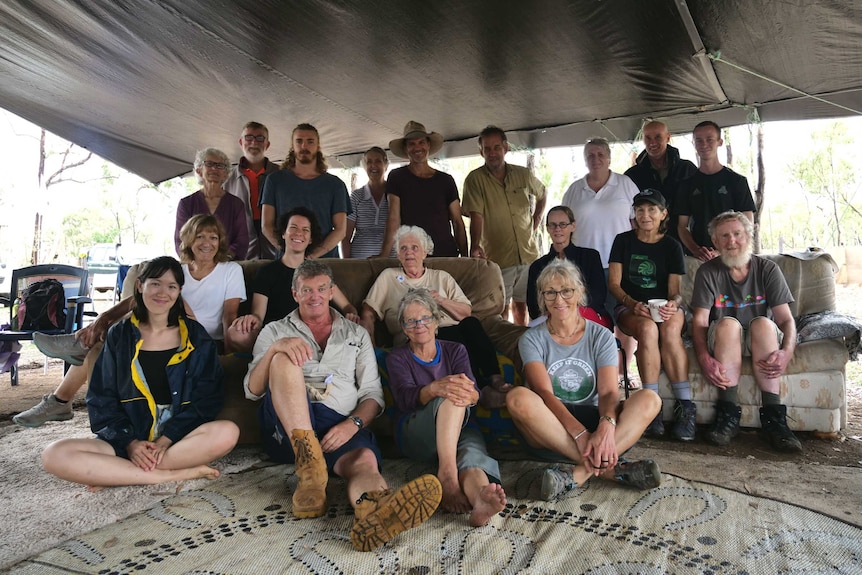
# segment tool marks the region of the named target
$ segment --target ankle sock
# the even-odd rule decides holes
[[[659,385],[656,381],[656,383],[642,383],[642,388],[645,389],[655,391],[653,392],[658,393],[659,389]]]
[[[780,405],[780,400],[779,395],[774,393],[762,391],[761,393],[762,397],[762,405],[766,406],[767,405]]]
[[[68,403],[68,400],[62,400],[55,395],[53,393],[52,396],[57,403],[64,404]]]
[[[733,386],[725,389],[719,389],[718,396],[718,400],[731,403],[738,406],[738,391],[737,386]]]
[[[685,400],[689,401],[692,399],[690,383],[687,379],[679,382],[671,383],[671,385],[675,398],[679,400]]]

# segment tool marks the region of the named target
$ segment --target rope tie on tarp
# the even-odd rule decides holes
[[[719,62],[742,72],[763,80],[806,97],[847,111],[857,115],[862,115],[862,111],[851,108],[828,100],[819,96],[805,92],[740,65],[729,61],[723,58],[720,50],[712,52],[708,52],[707,57],[714,62]]]

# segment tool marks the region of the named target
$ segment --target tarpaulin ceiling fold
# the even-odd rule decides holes
[[[862,3],[857,0],[678,0],[487,0],[383,1],[262,0],[250,1],[158,0],[4,0],[0,5],[0,106],[155,182],[188,172],[196,149],[214,145],[237,157],[240,128],[248,119],[266,123],[271,134],[270,158],[281,160],[289,149],[291,128],[308,121],[320,129],[323,149],[334,165],[355,163],[358,152],[400,136],[405,123],[413,118],[445,136],[444,156],[476,153],[475,135],[489,123],[505,128],[514,144],[532,147],[578,144],[595,135],[621,140],[634,140],[644,118],[664,118],[674,132],[686,131],[706,117],[726,126],[758,118],[763,121],[847,116],[862,111]]]

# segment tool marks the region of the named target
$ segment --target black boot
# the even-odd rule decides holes
[[[741,407],[731,402],[719,401],[716,405],[716,419],[713,428],[708,432],[707,437],[708,441],[716,445],[723,446],[728,445],[732,438],[738,436],[741,414]]]
[[[784,452],[802,452],[802,446],[799,440],[787,426],[786,415],[786,405],[765,405],[760,408],[760,414],[762,430],[774,450]]]

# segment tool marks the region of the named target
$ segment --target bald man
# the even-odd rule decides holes
[[[671,138],[666,124],[660,121],[651,121],[643,126],[643,140],[645,148],[638,156],[635,165],[628,169],[625,173],[641,191],[649,188],[659,190],[666,200],[670,217],[668,234],[679,240],[677,230],[677,218],[673,210],[679,184],[697,171],[697,167],[690,161],[680,158],[679,150],[669,144]]]

